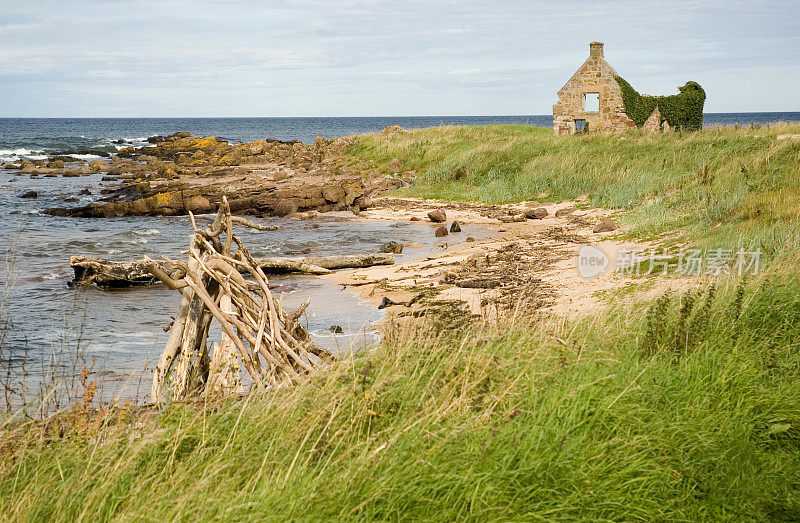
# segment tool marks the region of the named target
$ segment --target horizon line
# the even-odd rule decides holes
[[[98,120],[105,119],[300,119],[307,118],[330,119],[359,118],[482,118],[505,117],[552,117],[552,114],[501,114],[481,115],[467,114],[449,115],[437,114],[435,115],[366,115],[344,116],[0,116],[0,120],[23,119],[83,119],[87,120],[94,119]],[[703,115],[748,114],[800,114],[800,109],[790,111],[755,111],[733,112],[704,112]]]

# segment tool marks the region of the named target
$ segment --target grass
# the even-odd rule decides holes
[[[588,204],[619,209],[631,235],[722,245],[758,246],[773,256],[769,268],[751,281],[725,280],[681,294],[664,294],[649,303],[630,303],[638,284],[618,290],[608,309],[579,320],[517,316],[516,323],[476,325],[455,314],[445,329],[431,316],[409,331],[392,331],[377,350],[336,363],[296,387],[246,399],[172,405],[159,412],[120,406],[97,410],[79,404],[69,412],[37,422],[6,421],[0,428],[0,514],[9,519],[44,520],[174,519],[563,520],[800,520],[800,276],[797,269],[800,142],[776,138],[781,134],[800,134],[800,125],[710,130],[692,134],[599,136],[554,139],[548,131],[525,126],[449,127],[358,137],[347,161],[384,167],[396,157],[418,174],[417,183],[404,191],[410,195],[490,202],[583,199]]]
[[[457,337],[430,337],[424,328],[408,336],[395,336],[379,351],[341,362],[293,390],[214,405],[176,405],[153,417],[126,417],[123,409],[99,422],[78,423],[63,436],[38,424],[4,430],[0,466],[0,513],[33,520],[112,519],[338,519],[645,520],[792,519],[800,517],[800,289],[796,282],[763,281],[745,286],[723,286],[692,295],[662,297],[651,306],[620,307],[594,319],[577,322],[550,320],[489,327]]]
[[[464,126],[444,126],[391,134],[378,133],[358,136],[356,145],[348,150],[349,160],[384,167],[397,157],[405,170],[414,170],[418,176],[414,185],[402,191],[403,195],[497,203],[537,200],[554,202],[583,198],[593,206],[623,210],[632,237],[663,238],[668,234],[672,242],[689,239],[709,244],[748,248],[760,247],[768,254],[800,251],[800,230],[796,227],[800,206],[800,124],[776,124],[759,127],[723,127],[688,133],[650,134],[635,130],[623,135],[591,135],[555,138],[551,130],[526,125]]]

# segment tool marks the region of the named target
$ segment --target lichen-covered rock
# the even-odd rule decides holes
[[[345,199],[346,195],[345,191],[340,185],[336,184],[331,184],[323,187],[322,191],[322,195],[327,202],[336,203],[340,202]]]
[[[109,166],[108,163],[102,160],[96,160],[89,163],[89,166],[94,172],[107,171]]]

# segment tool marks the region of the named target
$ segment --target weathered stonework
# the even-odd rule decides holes
[[[636,127],[635,123],[625,112],[621,90],[615,78],[618,74],[603,57],[603,43],[593,41],[590,45],[590,56],[563,87],[558,92],[559,102],[553,106],[553,117],[554,135],[573,134],[579,131],[580,124],[583,123],[585,132],[617,132]],[[596,111],[587,111],[585,105],[585,97],[586,95],[599,94],[599,106]]]

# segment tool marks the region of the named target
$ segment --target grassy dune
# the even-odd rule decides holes
[[[635,234],[679,234],[689,241],[759,243],[783,260],[750,281],[727,280],[681,295],[665,295],[648,304],[615,300],[610,309],[584,320],[518,317],[515,323],[479,327],[458,322],[442,326],[436,317],[411,332],[393,332],[376,351],[342,361],[293,389],[236,401],[175,405],[148,415],[118,406],[103,417],[81,409],[44,422],[6,422],[0,425],[0,514],[10,519],[52,520],[97,519],[283,519],[564,520],[800,520],[800,276],[791,253],[798,248],[799,141],[777,140],[777,134],[800,133],[800,125],[655,136],[636,134],[556,140],[546,131],[524,126],[439,128],[386,137],[379,135],[360,136],[349,161],[385,164],[397,157],[420,175],[408,194],[489,201],[556,200],[586,196],[590,204],[620,208]]]
[[[53,425],[45,437],[30,426],[4,431],[0,465],[0,514],[34,520],[111,519],[310,518],[531,520],[692,520],[800,518],[800,293],[796,283],[761,282],[752,289],[724,287],[695,295],[663,297],[650,308],[624,308],[587,322],[523,322],[515,325],[436,336],[425,330],[414,336],[398,337],[375,353],[342,362],[292,391],[213,406],[173,406],[153,419],[127,418],[122,408],[109,424],[80,423],[61,438]]]
[[[657,237],[669,233],[671,240],[688,239],[747,248],[762,247],[768,254],[800,250],[800,229],[796,226],[800,213],[800,124],[777,124],[767,127],[745,128],[726,127],[690,133],[650,134],[636,131],[623,135],[593,135],[566,138],[553,136],[550,129],[521,125],[466,127],[445,126],[389,135],[379,133],[359,136],[348,154],[356,160],[384,166],[396,157],[402,161],[404,168],[417,171],[417,183],[402,192],[411,196],[504,203],[526,200],[559,201],[585,197],[590,205],[630,211],[624,216],[636,237]]]

